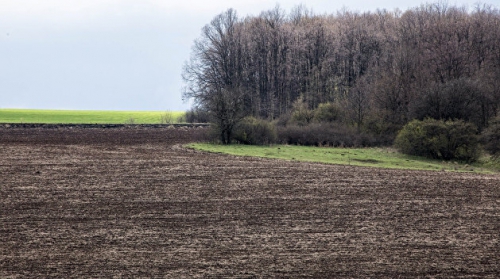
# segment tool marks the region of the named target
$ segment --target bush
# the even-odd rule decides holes
[[[186,123],[186,114],[182,114],[176,117],[174,115],[176,114],[170,111],[166,111],[160,115],[160,124],[167,124],[182,123]]]
[[[395,142],[395,147],[403,153],[406,154],[426,157],[436,159],[449,160],[453,159],[470,162],[477,160],[479,153],[479,145],[476,128],[473,124],[462,121],[444,121],[432,119],[426,119],[422,121],[418,120],[414,120],[404,126],[397,136]]]
[[[253,117],[246,117],[239,123],[235,130],[234,139],[239,142],[244,144],[261,145],[276,143],[277,141],[277,133],[275,125],[273,123]]]
[[[490,153],[493,157],[498,158],[500,159],[500,116],[498,116],[498,117],[494,119],[487,129],[483,132],[481,139],[483,143],[484,147],[484,149]]]
[[[385,117],[384,112],[380,114],[371,114],[366,117],[365,123],[361,126],[361,130],[368,134],[373,136],[376,140],[378,145],[389,146],[393,145],[396,137],[398,133],[401,129],[402,125],[391,123],[391,121],[385,121],[384,118]]]
[[[313,121],[314,117],[314,111],[309,109],[307,103],[302,99],[304,98],[300,97],[294,102],[289,123],[301,126],[307,125]]]
[[[285,127],[280,127],[278,130],[279,141],[286,144],[304,145],[311,146],[331,146],[338,147],[336,146],[351,147],[363,147],[376,145],[376,143],[372,137],[366,134],[358,132],[356,128],[336,123],[313,123],[306,126],[293,125],[289,125]]]
[[[185,121],[188,123],[208,123],[210,120],[209,114],[207,111],[200,109],[190,109],[192,110],[188,110],[185,115]]]
[[[289,123],[293,123],[291,121],[291,112],[286,112],[288,113],[284,113],[281,115],[276,119],[275,120],[276,125],[280,127],[283,127],[289,124]]]
[[[321,103],[314,111],[314,120],[317,122],[333,122],[340,121],[343,117],[343,112],[339,105],[338,105],[331,103]]]

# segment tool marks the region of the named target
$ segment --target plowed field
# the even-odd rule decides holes
[[[110,129],[76,128],[0,128],[0,278],[96,278],[103,277],[152,278],[304,278],[500,278],[500,176],[442,172],[404,171],[292,162],[201,153],[185,149],[180,145],[195,139],[200,129],[174,128],[114,128]]]

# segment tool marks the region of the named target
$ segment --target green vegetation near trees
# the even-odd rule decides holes
[[[185,112],[139,111],[95,111],[73,110],[42,110],[20,109],[0,109],[0,123],[34,123],[57,124],[157,124],[180,123],[186,122],[185,117]]]
[[[277,131],[276,142],[301,145],[355,147],[391,146],[398,132],[413,120],[435,119],[446,124],[427,125],[423,138],[430,136],[432,141],[413,153],[439,159],[474,161],[477,157],[479,134],[484,133],[485,149],[495,156],[495,132],[489,127],[496,115],[500,114],[500,64],[498,48],[500,50],[500,10],[491,5],[479,4],[470,9],[437,1],[403,11],[352,12],[345,9],[333,14],[315,14],[300,5],[289,13],[277,7],[254,16],[239,17],[233,8],[216,16],[202,30],[201,36],[195,41],[191,58],[184,67],[183,77],[186,84],[182,97],[192,100],[198,111],[204,111],[212,123],[218,141],[225,144],[238,142],[252,144],[271,142],[267,127],[275,126]],[[255,138],[259,134],[266,134],[266,139]],[[244,134],[236,131],[243,126]]]
[[[248,144],[258,145],[271,144],[276,142],[278,137],[277,131],[275,126],[273,123],[253,117],[247,117],[241,121],[235,129],[235,140],[241,143]]]
[[[422,156],[435,159],[448,160],[457,160],[471,162],[476,161],[479,157],[480,152],[479,147],[479,142],[476,128],[473,124],[462,121],[446,121],[431,119],[430,118],[422,121],[414,120],[404,126],[396,138],[395,145],[402,153],[411,155]]]
[[[481,131],[500,108],[498,85],[500,81],[498,54],[489,50],[498,48],[500,34],[494,23],[500,19],[500,11],[488,5],[478,5],[471,11],[440,2],[425,5],[402,12],[381,11],[374,13],[361,13],[342,11],[334,15],[316,15],[301,6],[287,14],[278,7],[254,17],[240,18],[233,9],[217,16],[203,28],[202,35],[194,44],[192,59],[186,65],[183,76],[186,82],[185,99],[192,98],[197,105],[211,114],[213,123],[220,127],[222,142],[230,144],[237,122],[247,116],[273,120],[288,114],[298,125],[306,125],[315,118],[330,121],[337,121],[342,117],[345,123],[361,129],[373,121],[396,127],[383,132],[395,132],[411,120],[430,117],[443,120],[458,119],[474,123]],[[311,113],[318,108],[317,115]]]
[[[246,145],[225,145],[202,143],[194,143],[186,146],[188,147],[209,152],[222,153],[239,156],[248,156],[281,159],[288,160],[306,162],[314,162],[358,166],[398,169],[424,170],[443,171],[459,171],[487,173],[500,171],[500,166],[494,164],[485,157],[473,164],[468,164],[456,162],[447,162],[402,154],[391,148],[333,148],[287,145],[258,146]]]

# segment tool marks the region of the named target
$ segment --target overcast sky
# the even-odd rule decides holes
[[[189,58],[193,41],[200,36],[202,27],[218,14],[230,8],[236,9],[239,16],[254,15],[273,8],[278,4],[287,12],[302,3],[316,13],[333,13],[344,8],[354,11],[374,11],[378,9],[394,10],[398,8],[402,11],[423,4],[412,0],[354,0],[346,1],[324,0],[284,0],[280,1],[246,0],[230,1],[224,0],[13,0],[0,0],[0,108],[72,109],[93,110],[187,110],[190,103],[183,103],[181,96],[182,81],[181,74],[183,64]],[[465,5],[472,7],[477,0],[457,0],[447,2],[452,5]],[[500,0],[490,0],[481,2],[500,7]]]

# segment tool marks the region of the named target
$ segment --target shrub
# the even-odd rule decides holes
[[[455,159],[472,162],[477,160],[479,158],[480,152],[479,138],[477,134],[477,128],[474,124],[461,121],[449,121],[444,123],[447,127],[448,133],[447,141],[448,139],[448,144],[447,149],[443,150],[444,158]]]
[[[160,123],[163,124],[170,124],[174,123],[173,118],[174,118],[172,112],[168,111],[167,111],[161,115],[160,118]]]
[[[339,105],[338,105],[331,103],[321,103],[314,111],[314,120],[317,122],[331,122],[340,121],[343,117],[343,112]]]
[[[210,120],[209,114],[207,111],[200,109],[190,109],[192,110],[188,110],[185,115],[185,121],[188,123],[208,123]]]
[[[273,123],[260,119],[253,117],[246,117],[239,123],[235,130],[234,137],[235,140],[241,143],[246,144],[260,145],[276,143],[277,139],[277,133],[275,125]]]
[[[300,97],[294,102],[289,122],[292,124],[303,126],[308,124],[311,123],[314,118],[314,111],[309,109],[307,103],[302,99],[304,98]]]
[[[398,134],[395,141],[395,147],[403,153],[411,155],[422,156],[435,159],[451,160],[453,159],[471,162],[476,160],[479,155],[479,146],[476,127],[473,124],[462,121],[444,121],[432,119],[426,119],[422,121],[418,120],[414,120],[404,126]]]
[[[371,114],[367,116],[364,124],[360,127],[362,131],[370,135],[375,139],[376,139],[377,145],[389,146],[393,145],[397,134],[401,130],[402,126],[398,124],[392,123],[389,121],[384,121],[384,113],[378,114],[380,115],[375,114]]]
[[[493,157],[498,158],[500,159],[500,116],[496,117],[489,126],[483,133],[481,137],[484,147],[484,149],[490,153]]]
[[[356,128],[336,123],[313,123],[306,126],[290,125],[278,129],[279,142],[289,144],[315,146],[332,146],[357,147],[372,146],[376,144],[372,137],[366,134],[359,132]]]
[[[275,120],[276,125],[282,127],[286,126],[289,123],[291,123],[291,112],[286,112],[288,113],[284,113],[281,115],[276,119]]]

